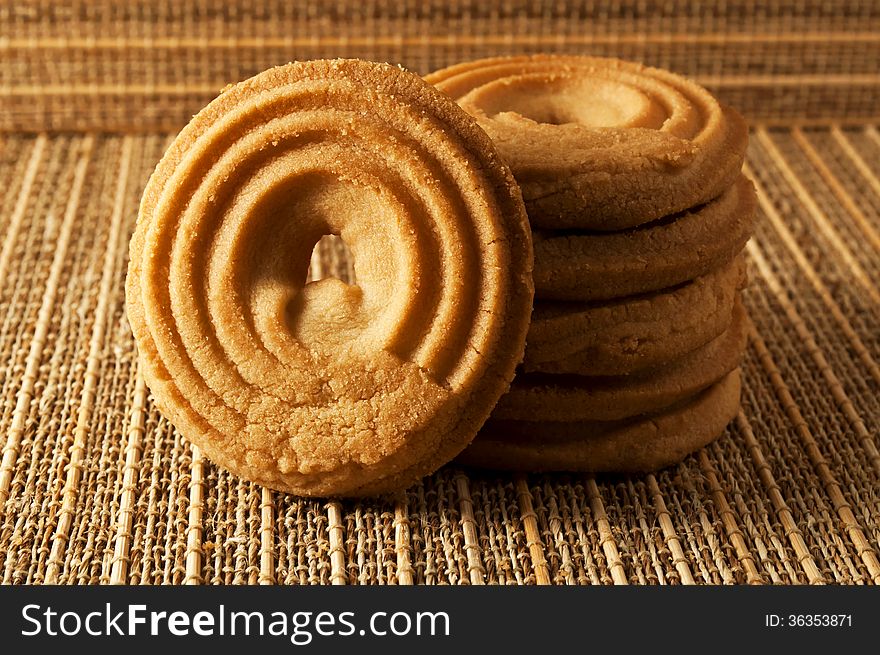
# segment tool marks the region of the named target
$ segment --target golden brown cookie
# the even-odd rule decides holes
[[[734,305],[739,290],[745,283],[745,259],[740,255],[729,263],[695,280],[671,289],[617,300],[588,303],[579,303],[555,301],[535,303],[523,365],[525,372],[568,373],[583,375],[622,375],[664,364],[704,345],[721,334],[729,326]]]
[[[657,414],[616,422],[570,422],[562,423],[511,421],[488,421],[474,442],[458,457],[458,463],[486,468],[535,472],[545,471],[612,472],[649,472],[674,464],[720,436],[739,408],[741,387],[740,369],[736,369],[691,400]]]
[[[521,357],[532,298],[530,233],[519,191],[486,135],[455,103],[416,76],[393,66],[353,60],[299,62],[269,70],[229,88],[194,117],[166,152],[146,187],[133,240],[126,288],[128,315],[137,341],[143,373],[161,411],[217,464],[267,487],[304,495],[368,495],[401,488],[454,457],[473,437],[508,384]],[[305,284],[312,247],[325,234],[339,234],[353,254],[356,286],[332,278]]]
[[[535,374],[521,374],[515,378],[508,393],[501,397],[489,420],[554,421],[613,421],[660,410],[697,395],[702,390],[712,385],[738,366],[747,341],[747,322],[745,310],[737,300],[730,326],[725,332],[705,345],[692,352],[649,371],[625,376],[593,377],[569,375]]]
[[[742,175],[737,182],[716,199],[698,208],[630,230],[615,233],[539,232],[534,235],[535,265],[534,273],[536,298],[563,300],[599,300],[622,297],[671,287],[700,276],[730,260],[741,250],[751,234],[756,208],[754,186]]]
[[[735,111],[720,104],[709,92],[695,83],[670,72],[620,60],[591,57],[536,55],[478,60],[460,64],[430,74],[425,78],[455,99],[476,118],[491,137],[520,184],[532,227],[550,229],[582,228],[613,231],[629,228],[708,202],[734,183],[742,166],[748,140],[747,125]]]

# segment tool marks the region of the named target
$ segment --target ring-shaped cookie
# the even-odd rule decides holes
[[[755,190],[750,181],[741,176],[735,184],[713,201],[692,210],[629,230],[612,233],[556,232],[537,232],[533,235],[535,256],[534,278],[536,299],[544,300],[604,300],[651,292],[675,286],[703,275],[730,260],[742,249],[752,232],[756,208]]]
[[[522,352],[532,298],[530,232],[518,188],[487,137],[456,104],[414,75],[392,66],[352,60],[297,62],[276,68],[229,88],[194,117],[169,148],[147,184],[132,242],[126,290],[128,315],[138,346],[143,374],[159,406],[182,434],[229,471],[273,488],[304,495],[368,495],[397,489],[438,468],[468,444],[510,382]],[[325,234],[340,235],[354,256],[355,285],[333,278],[305,283],[314,244]]]
[[[676,463],[720,436],[739,410],[741,389],[741,372],[738,367],[716,383],[686,402],[654,414],[620,421],[604,422],[563,422],[489,421],[469,447],[459,456],[458,461],[463,464],[486,468],[535,472],[554,471],[639,473],[657,470]]]
[[[747,340],[747,316],[741,302],[737,299],[730,326],[720,335],[702,347],[648,371],[618,376],[586,376],[551,374],[521,374],[515,378],[508,393],[502,396],[492,414],[491,420],[570,422],[575,421],[613,421],[658,411],[692,397],[719,380],[739,365]]]
[[[719,336],[730,325],[736,300],[747,279],[745,259],[741,253],[730,262],[694,280],[670,289],[613,300],[585,303],[553,301],[535,302],[523,364],[525,372],[560,373],[608,376],[623,375],[665,364],[699,348]]]
[[[489,134],[520,184],[532,226],[547,229],[583,228],[610,231],[627,229],[710,201],[731,185],[740,172],[748,140],[747,126],[735,111],[721,104],[704,87],[670,72],[620,60],[594,57],[537,55],[484,59],[455,65],[432,73],[425,78],[459,102]]]

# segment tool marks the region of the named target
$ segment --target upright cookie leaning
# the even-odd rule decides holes
[[[126,291],[128,315],[138,346],[143,374],[159,407],[185,436],[227,469],[272,488],[305,495],[368,495],[400,488],[450,460],[469,443],[507,387],[522,356],[532,298],[530,232],[518,188],[486,135],[455,103],[412,74],[387,65],[339,60],[297,63],[275,68],[225,90],[184,128],[157,167],[146,188],[131,245]],[[353,255],[357,287],[331,278],[304,284],[314,243],[329,233],[341,235]]]
[[[568,56],[536,55],[478,60],[451,66],[428,75],[426,79],[458,101],[490,135],[520,184],[532,227],[550,229],[583,228],[599,230],[622,230],[700,205],[720,195],[739,175],[747,144],[747,126],[736,112],[722,105],[703,87],[670,72],[616,59]]]

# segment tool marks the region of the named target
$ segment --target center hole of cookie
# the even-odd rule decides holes
[[[489,84],[476,91],[472,101],[491,117],[510,112],[539,123],[557,125],[578,124],[596,128],[607,127],[659,127],[666,116],[664,112],[656,112],[652,109],[653,103],[642,91],[618,81],[580,75],[562,76],[526,75],[520,77]]]
[[[374,349],[373,321],[394,296],[396,279],[398,226],[405,222],[398,216],[386,190],[369,177],[358,178],[330,170],[320,169],[289,177],[270,194],[264,194],[264,204],[252,213],[263,224],[250,243],[253,266],[250,285],[252,304],[277,307],[283,311],[284,321],[294,339],[315,351],[334,352],[339,348]]]
[[[332,278],[338,279],[346,284],[351,285],[356,283],[353,258],[350,250],[345,242],[338,234],[326,234],[319,239],[313,250],[310,261],[307,282],[315,282],[323,279]]]

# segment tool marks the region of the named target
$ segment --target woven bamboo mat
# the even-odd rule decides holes
[[[0,369],[0,522],[0,575],[5,583],[437,583],[441,584],[776,583],[878,583],[880,575],[880,131],[862,127],[753,131],[748,170],[758,186],[761,217],[748,251],[753,275],[745,297],[754,321],[746,360],[743,410],[721,440],[676,467],[643,477],[552,475],[510,476],[448,467],[394,499],[362,503],[309,501],[264,490],[218,470],[185,442],[154,408],[138,372],[132,337],[124,315],[123,288],[127,248],[142,187],[168,141],[168,135],[5,135],[0,143]],[[317,275],[347,273],[337,245],[326,243],[312,262]]]
[[[279,0],[174,0],[0,0],[0,499],[0,581],[7,583],[179,583],[520,584],[880,582],[880,114],[880,5],[870,0],[729,0],[721,4],[673,0],[445,1],[342,0],[336,3],[290,3]],[[753,132],[748,171],[758,186],[761,215],[756,237],[748,247],[752,276],[746,299],[754,321],[747,355],[742,412],[721,440],[674,468],[643,477],[511,476],[447,467],[399,497],[366,503],[307,501],[263,490],[218,470],[189,446],[154,408],[140,376],[122,301],[127,246],[145,180],[174,132],[226,84],[291,59],[350,56],[399,62],[420,73],[468,58],[539,51],[613,55],[671,68],[700,80],[760,127]],[[348,275],[340,244],[325,241],[313,259],[314,275]]]
[[[876,123],[880,118],[880,4],[873,0],[732,0],[698,3],[690,0],[502,0],[491,2],[484,0],[340,0],[336,2],[289,2],[285,0],[127,0],[0,0],[0,130],[177,130],[229,82],[247,78],[268,67],[291,60],[325,57],[356,57],[395,62],[422,74],[458,61],[494,55],[549,52],[618,56],[668,68],[698,79],[754,122],[785,124],[839,121]]]

